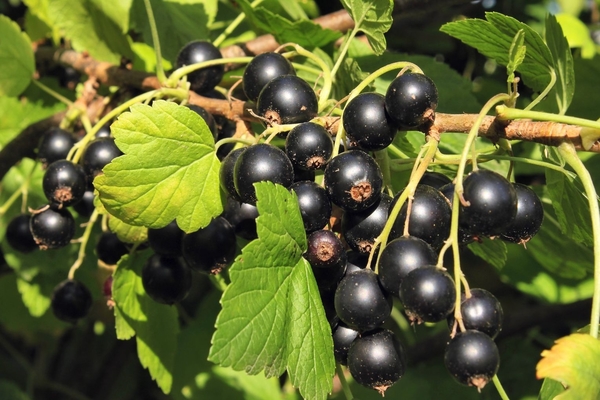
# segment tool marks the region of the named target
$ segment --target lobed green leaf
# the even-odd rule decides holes
[[[295,196],[283,187],[266,182],[255,184],[257,193],[259,216],[257,220],[258,239],[247,245],[230,270],[231,283],[223,295],[221,302],[223,308],[217,319],[209,360],[224,366],[254,374],[264,370],[267,377],[281,375],[287,368],[291,381],[306,399],[325,399],[331,390],[334,371],[333,351],[330,327],[325,317],[318,290],[310,265],[302,257],[307,245],[301,218]]]
[[[130,339],[135,333],[138,356],[143,367],[149,370],[151,376],[165,393],[169,393],[172,387],[175,356],[177,345],[177,338],[179,327],[177,312],[175,308],[155,302],[145,293],[141,278],[141,271],[146,261],[152,254],[151,249],[122,257],[114,274],[112,295],[115,303],[115,312],[117,335],[118,339]]]
[[[222,212],[219,188],[219,174],[220,162],[216,156],[213,137],[203,119],[189,108],[165,101],[155,101],[152,107],[140,104],[133,106],[130,112],[125,113],[110,126],[117,145],[125,154],[113,160],[94,181],[101,200],[107,211],[127,224],[155,228],[162,228],[175,219],[181,229],[187,232],[195,231],[209,224],[211,220]]]
[[[0,70],[0,96],[5,96],[14,97],[20,95],[27,87],[31,82],[35,69],[34,55],[30,39],[26,34],[22,32],[18,25],[6,16],[0,14],[0,60],[2,60],[2,67]]]
[[[394,4],[394,0],[342,0],[342,4],[351,16],[355,23],[355,30],[361,31],[367,36],[369,43],[377,56],[383,54],[387,46],[386,40],[384,35],[391,27],[393,21],[392,14]]]
[[[575,90],[575,79],[574,62],[570,47],[563,33],[563,31],[555,16],[550,13],[546,19],[545,32],[546,42],[554,60],[554,66],[557,76],[557,82],[553,89],[556,99],[558,107],[559,114],[565,114],[571,103]]]

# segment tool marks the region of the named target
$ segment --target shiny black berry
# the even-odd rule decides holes
[[[185,106],[198,114],[204,120],[212,135],[216,142],[218,134],[218,129],[217,124],[213,116],[207,111],[202,107],[195,105],[189,104]]]
[[[191,233],[184,234],[182,242],[182,252],[183,256],[190,268],[208,274],[217,274],[224,268],[233,261],[236,250],[236,241],[234,229],[228,221],[222,217],[217,217],[207,226]]]
[[[176,60],[176,69],[184,66],[223,58],[222,57],[220,50],[211,43],[206,41],[197,40],[186,44],[180,51]],[[188,82],[190,82],[190,88],[194,91],[198,93],[209,91],[219,84],[223,77],[224,73],[224,64],[198,69],[187,75]]]
[[[92,304],[92,298],[91,294],[85,285],[78,281],[69,279],[62,282],[54,288],[51,300],[51,308],[54,314],[57,318],[66,322],[74,323],[87,315]]]
[[[250,241],[255,239],[258,237],[257,232],[256,219],[258,216],[258,210],[256,206],[246,203],[242,203],[230,197],[229,197],[224,211],[222,215],[224,218],[228,220],[233,227],[236,235],[246,240]]]
[[[332,210],[332,206],[325,189],[314,182],[310,181],[300,181],[292,184],[290,190],[296,194],[305,230],[308,233],[324,228],[329,221]]]
[[[5,237],[9,245],[14,249],[22,253],[28,253],[38,248],[38,246],[35,241],[30,230],[30,221],[31,217],[30,215],[22,214],[11,219],[6,229]]]
[[[324,172],[324,184],[327,191],[332,202],[346,211],[360,211],[365,210],[377,203],[381,196],[383,185],[383,177],[382,173],[374,159],[366,153],[360,150],[351,150],[340,154],[332,159],[328,164]]]
[[[388,113],[400,129],[416,128],[428,122],[433,122],[438,102],[438,93],[435,84],[430,78],[425,75],[416,73],[404,73],[393,80],[387,90],[385,98],[385,106]]]
[[[388,194],[382,193],[380,200],[375,204],[369,208],[363,211],[354,212],[348,211],[344,213],[342,220],[342,233],[345,241],[351,249],[361,254],[368,255],[371,251],[376,239],[381,233],[388,219],[389,209],[392,199]]]
[[[348,353],[350,347],[353,341],[358,337],[360,333],[356,330],[350,328],[342,322],[339,322],[332,330],[332,335],[334,347],[334,354],[336,361],[342,365],[347,365],[347,361]]]
[[[293,182],[294,176],[293,171],[293,167],[289,159],[282,150],[269,144],[256,144],[246,149],[238,158],[234,167],[234,181],[236,190],[240,198],[243,202],[255,205],[257,200],[254,186],[254,182],[269,181],[283,186],[289,188]]]
[[[44,167],[45,167],[58,160],[66,159],[70,150],[76,142],[75,136],[71,133],[59,128],[50,128],[42,137],[38,146],[38,152],[37,157]]]
[[[517,210],[514,219],[508,227],[501,233],[500,237],[506,241],[523,244],[529,241],[540,229],[543,221],[544,213],[543,207],[541,201],[535,192],[528,186],[518,183],[513,184],[515,189],[517,198]]]
[[[171,221],[169,224],[162,228],[154,229],[148,228],[148,241],[150,246],[155,253],[163,255],[180,256],[182,252],[181,249],[184,232],[179,227],[175,221]]]
[[[391,312],[392,305],[391,296],[386,293],[382,287],[376,274],[370,269],[366,269],[345,275],[338,285],[336,290],[334,302],[336,312],[339,318],[351,328],[364,332],[377,328],[388,318]]]
[[[52,203],[60,207],[72,205],[82,200],[87,188],[87,178],[83,168],[79,165],[66,160],[58,160],[49,165],[44,173],[43,182],[43,189],[47,199]]]
[[[419,185],[427,185],[439,190],[442,187],[447,184],[451,183],[451,179],[445,175],[441,173],[437,172],[426,171],[419,182]]]
[[[387,389],[395,383],[403,376],[406,366],[404,351],[394,334],[389,330],[385,329],[364,334],[354,340],[348,351],[348,356],[347,361],[350,372],[355,381],[364,386],[376,390],[383,395]]]
[[[237,200],[242,201],[235,187],[234,176],[234,168],[238,158],[247,148],[243,147],[232,151],[225,157],[221,163],[220,172],[220,184],[225,193],[231,197]]]
[[[285,57],[278,53],[272,52],[267,52],[255,56],[246,67],[242,80],[244,91],[249,100],[256,102],[262,89],[274,78],[285,75],[295,75],[296,73],[292,65]]]
[[[347,251],[347,255],[346,274],[349,274],[366,268],[368,261],[368,254],[360,253],[353,250]]]
[[[108,265],[115,265],[123,255],[128,254],[128,250],[124,243],[120,240],[115,233],[108,231],[101,234],[96,245],[96,254],[99,260]]]
[[[361,93],[349,102],[344,109],[343,114],[343,124],[348,138],[352,147],[357,146],[366,150],[380,150],[385,148],[391,144],[398,130],[396,125],[387,113],[385,107],[385,100],[384,96],[378,93]]]
[[[488,170],[479,169],[470,173],[463,182],[463,197],[470,205],[460,207],[464,223],[468,223],[471,232],[476,235],[483,236],[494,236],[502,234],[514,220],[517,208],[517,197],[515,188],[508,180],[498,173]]]
[[[58,248],[63,247],[69,244],[75,233],[75,222],[70,212],[65,209],[55,209],[48,207],[43,211],[36,211],[32,216],[30,222],[30,229],[35,241],[42,250]]]
[[[497,298],[487,290],[475,288],[470,290],[471,297],[465,298],[463,293],[461,305],[461,313],[464,325],[467,330],[477,330],[486,334],[494,339],[502,329],[503,315],[503,310],[501,305]],[[448,318],[448,325],[452,331],[455,320],[454,315],[452,312]]]
[[[307,238],[307,250],[304,257],[311,265],[318,287],[325,290],[334,289],[344,274],[346,267],[346,252],[342,243],[332,231],[326,230],[319,230],[310,234]]]
[[[303,170],[308,170],[323,169],[331,157],[333,149],[333,141],[331,136],[323,126],[311,122],[307,122],[298,125],[289,132],[286,138],[285,151],[295,168]]]
[[[498,370],[500,361],[499,354],[497,347],[493,340],[487,335],[481,332],[473,330],[466,330],[468,331],[458,333],[449,343],[445,351],[444,362],[447,369],[454,378],[459,382],[465,385],[477,387],[480,390],[491,380]]]
[[[142,270],[142,283],[145,291],[153,300],[159,303],[171,305],[184,299],[187,295],[191,287],[192,281],[191,270],[176,257],[172,256],[153,254],[147,261]]]
[[[430,186],[424,185],[417,185],[411,207],[408,232],[410,236],[414,236],[423,239],[428,243],[436,250],[440,249],[449,236],[451,223],[451,208],[445,197],[437,190]],[[393,239],[403,236],[408,207],[408,201],[406,201],[402,208],[400,213],[394,223],[390,236]],[[392,209],[400,195],[398,194],[389,209]]]
[[[72,209],[76,211],[81,217],[85,218],[89,218],[95,210],[94,199],[95,196],[93,190],[86,190],[81,200],[78,202],[72,205]]]
[[[312,87],[304,80],[294,75],[286,75],[272,79],[263,89],[260,93],[257,103],[258,114],[266,119],[270,125],[283,124],[290,124],[306,122],[316,117],[318,110],[318,99]]]
[[[81,163],[87,175],[91,180],[97,175],[101,173],[103,168],[115,158],[123,154],[115,144],[114,138],[110,137],[105,137],[96,139],[90,142],[85,149],[81,159]]]
[[[382,252],[380,257],[378,270],[380,281],[385,290],[399,298],[400,285],[403,279],[412,271],[418,268],[428,265],[434,265],[437,260],[437,256],[432,247],[427,243],[421,239],[413,236],[404,236],[389,242]]]
[[[447,272],[432,265],[418,268],[407,274],[402,280],[400,287],[400,298],[404,306],[406,314],[413,323],[430,322],[438,322],[445,319],[454,310],[456,292],[453,280]]]

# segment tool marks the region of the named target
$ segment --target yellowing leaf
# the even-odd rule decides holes
[[[600,366],[597,362],[600,358],[600,341],[587,334],[573,334],[557,340],[555,345],[550,349],[542,352],[542,358],[537,365],[537,379],[550,378],[560,382],[567,387],[566,391],[554,398],[558,400],[572,400],[595,399],[600,398]]]

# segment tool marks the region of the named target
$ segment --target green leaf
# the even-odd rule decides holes
[[[600,399],[600,365],[596,362],[600,357],[600,341],[587,334],[576,333],[559,339],[551,349],[542,351],[542,358],[538,363],[536,369],[538,379],[551,378],[561,383],[567,387],[567,391],[554,398],[560,400]]]
[[[386,40],[384,35],[390,28],[392,24],[392,13],[394,4],[393,0],[341,0],[344,7],[352,17],[355,22],[355,30],[364,32],[375,54],[379,55],[383,54],[387,47]]]
[[[323,28],[319,25],[309,20],[304,19],[296,21],[292,21],[263,7],[258,7],[253,10],[247,1],[242,1],[240,5],[252,23],[261,29],[274,35],[279,43],[287,43],[292,42],[309,49],[317,47],[322,47],[338,39],[343,35],[339,32]]]
[[[547,193],[552,203],[558,221],[560,225],[560,229],[563,234],[575,241],[591,246],[593,238],[588,203],[581,190],[575,184],[575,180],[569,176],[554,170],[546,169],[546,183]]]
[[[559,113],[564,114],[568,109],[573,97],[575,89],[575,80],[574,63],[569,44],[563,33],[562,29],[555,16],[550,13],[546,19],[545,34],[546,42],[554,60],[554,66],[557,76],[557,81],[553,89],[557,102]]]
[[[99,60],[119,64],[122,56],[132,58],[130,43],[127,36],[123,35],[122,28],[103,12],[107,2],[100,0],[77,1],[63,0],[52,0],[48,6],[48,15],[54,26],[62,30],[66,38],[70,40],[74,49],[80,51],[86,51],[95,58]]]
[[[29,400],[30,398],[23,392],[12,382],[5,380],[0,380],[0,398],[3,400]]]
[[[29,37],[21,31],[18,25],[6,16],[0,14],[0,59],[4,60],[0,72],[0,96],[8,96],[13,97],[17,96],[23,92],[31,82],[35,68],[34,54]]]
[[[538,400],[553,400],[557,396],[565,391],[565,388],[558,382],[549,378],[545,378],[539,393]]]
[[[508,250],[505,243],[499,239],[495,240],[491,240],[485,237],[482,242],[473,242],[468,245],[469,248],[474,254],[499,270],[503,268],[506,262]]]
[[[596,53],[596,46],[591,36],[590,31],[586,25],[576,16],[562,13],[556,15],[557,22],[559,23],[571,48],[577,48],[581,49],[581,57],[587,59],[593,58]]]
[[[447,23],[442,26],[440,30],[476,49],[484,55],[495,60],[502,65],[508,65],[510,48],[513,40],[518,31],[522,29],[525,33],[526,56],[523,62],[517,69],[528,86],[537,91],[543,91],[550,82],[550,70],[554,65],[550,51],[538,33],[527,25],[520,22],[515,19],[496,12],[486,12],[487,21],[479,19],[469,19]]]
[[[109,218],[108,224],[110,231],[116,234],[119,239],[123,242],[127,243],[140,244],[146,241],[148,236],[148,230],[146,227],[138,226],[133,226],[126,223],[113,216]]]
[[[131,337],[131,333],[135,331],[138,356],[143,367],[149,370],[151,376],[165,393],[169,393],[172,385],[175,355],[177,347],[177,335],[179,331],[179,326],[177,312],[174,307],[160,304],[154,301],[145,293],[141,278],[141,271],[146,261],[152,254],[151,249],[124,256],[120,261],[114,275],[113,286],[113,299],[115,303],[115,316],[117,323],[117,337],[122,340]]]
[[[223,295],[221,302],[223,307],[216,324],[216,329],[208,359],[223,366],[256,374],[264,370],[267,377],[280,375],[287,369],[293,384],[299,388],[301,394],[307,399],[325,399],[331,390],[334,371],[334,362],[330,327],[327,322],[310,265],[301,257],[307,246],[301,218],[295,196],[283,187],[266,182],[255,184],[258,200],[259,216],[257,220],[258,239],[247,245],[230,270],[231,283]]]
[[[117,145],[125,154],[113,160],[94,181],[101,200],[107,211],[128,224],[161,229],[176,218],[180,228],[186,232],[193,232],[209,224],[211,220],[222,212],[219,189],[219,175],[220,162],[216,156],[213,137],[203,119],[189,108],[165,101],[155,101],[152,106],[138,104],[131,107],[131,112],[124,113],[110,126]]]
[[[526,48],[524,45],[525,34],[523,29],[520,29],[516,34],[511,45],[509,52],[509,59],[507,67],[508,75],[507,83],[511,83],[514,82],[515,76],[515,72],[519,66],[524,60],[526,53]]]
[[[0,148],[1,148],[29,125],[56,113],[65,108],[63,104],[58,103],[51,106],[46,106],[41,102],[34,102],[27,100],[11,97],[0,97]]]
[[[180,49],[190,41],[209,38],[208,25],[216,14],[216,0],[151,0],[152,7],[161,46],[162,56],[168,60],[174,62]],[[134,0],[131,15],[130,27],[136,31],[142,33],[145,43],[153,47],[152,35],[143,0]]]

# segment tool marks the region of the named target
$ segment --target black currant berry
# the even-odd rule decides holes
[[[78,202],[83,199],[87,186],[87,177],[82,167],[67,160],[58,160],[48,166],[43,178],[43,190],[48,200],[59,207],[68,206]]]
[[[332,159],[328,164],[324,172],[324,185],[332,202],[341,208],[346,211],[360,211],[365,210],[377,203],[381,196],[383,185],[383,176],[381,171],[375,160],[365,152],[358,150],[351,150],[340,154]]]
[[[99,138],[90,142],[85,149],[81,159],[81,163],[87,175],[91,180],[97,175],[101,173],[103,168],[115,158],[123,154],[115,144],[114,138],[109,137],[107,138]]]
[[[54,314],[57,318],[66,322],[74,323],[87,315],[92,304],[92,298],[91,294],[85,285],[78,281],[69,279],[62,282],[55,287],[51,299],[51,307]]]
[[[363,211],[353,212],[348,211],[344,213],[342,220],[342,233],[345,241],[351,249],[361,254],[368,255],[371,251],[376,239],[381,233],[388,218],[389,209],[392,199],[388,194],[382,193],[380,200],[375,204],[369,208]]]
[[[272,52],[267,52],[255,56],[248,64],[244,72],[242,80],[245,94],[249,100],[256,102],[262,89],[274,78],[285,75],[297,75],[292,65],[285,57],[278,53]]]
[[[353,250],[346,251],[347,255],[346,274],[347,275],[356,271],[361,270],[366,268],[368,261],[368,255],[366,254],[360,253]]]
[[[364,269],[353,273],[345,275],[343,279],[340,281],[336,290],[334,302],[337,315],[346,324],[354,329],[364,332],[377,328],[388,318],[391,312],[392,304],[391,297],[383,289],[376,274],[371,269]]]
[[[127,255],[129,251],[123,242],[119,239],[115,233],[108,231],[101,234],[96,245],[96,254],[99,260],[108,265],[115,265],[123,255]]]
[[[364,334],[354,340],[349,348],[347,361],[350,372],[355,381],[364,386],[376,390],[383,396],[385,391],[402,377],[405,371],[406,365],[404,351],[394,334],[389,330],[385,329]]]
[[[406,314],[413,323],[432,322],[438,322],[445,319],[454,310],[456,292],[454,282],[448,273],[433,265],[420,267],[407,274],[402,280],[400,287],[400,298],[404,306]]]
[[[435,84],[430,78],[425,75],[416,73],[404,73],[393,80],[387,90],[385,98],[385,106],[389,115],[397,125],[399,129],[417,128],[427,122],[433,122],[438,101],[438,93]]]
[[[350,347],[352,343],[359,335],[358,331],[348,327],[343,322],[339,322],[332,330],[332,335],[334,347],[334,354],[336,361],[342,365],[347,365],[348,352]]]
[[[451,179],[442,173],[426,171],[419,182],[419,185],[427,185],[439,190],[443,186],[451,183]]]
[[[293,172],[293,167],[289,159],[282,150],[269,144],[256,144],[246,149],[238,158],[235,164],[234,171],[234,181],[236,190],[243,202],[255,205],[257,200],[253,183],[264,181],[269,181],[283,186],[289,188],[293,182],[294,177]]]
[[[314,91],[310,85],[302,79],[294,75],[285,75],[272,79],[269,83],[265,85],[258,98],[257,105],[258,114],[266,119],[269,125],[302,123],[311,120],[317,116],[318,108],[318,100]]]
[[[148,241],[150,246],[155,253],[163,255],[180,256],[181,252],[182,241],[184,233],[179,227],[175,221],[169,222],[169,224],[162,228],[154,229],[148,228]]]
[[[228,221],[222,217],[217,217],[211,221],[209,225],[195,232],[184,234],[182,242],[182,252],[183,256],[190,268],[208,274],[217,274],[233,260],[236,250],[236,241],[234,229]]]
[[[41,250],[51,249],[63,247],[69,244],[75,233],[75,223],[74,219],[69,211],[65,209],[55,209],[48,207],[42,211],[36,211],[32,216],[30,222],[30,229],[34,239]]]
[[[475,288],[470,290],[471,297],[465,298],[463,293],[461,305],[461,313],[464,325],[467,330],[477,330],[486,334],[494,339],[501,330],[503,319],[503,310],[501,305],[495,296],[486,290]],[[455,320],[454,315],[452,312],[448,317],[448,325],[452,331]]]
[[[242,203],[228,196],[226,207],[222,215],[226,219],[228,220],[233,227],[236,235],[246,240],[250,241],[256,239],[258,236],[257,231],[256,218],[259,216],[257,207],[247,203]]]
[[[461,207],[463,221],[468,224],[471,232],[476,235],[483,236],[494,236],[502,234],[514,220],[517,208],[517,197],[515,188],[508,180],[501,175],[492,171],[480,169],[472,172],[466,177],[463,183],[464,190],[463,197],[470,205]]]
[[[42,137],[38,146],[38,152],[37,157],[44,167],[45,167],[58,160],[66,159],[70,150],[76,142],[74,135],[66,131],[59,128],[50,128]]]
[[[458,333],[449,343],[445,351],[444,362],[447,369],[454,378],[459,382],[465,385],[477,387],[480,390],[491,380],[498,370],[500,361],[497,347],[493,340],[487,335],[481,332],[474,330],[466,330],[468,331]]]
[[[238,158],[247,148],[243,147],[232,151],[224,158],[221,164],[220,171],[220,184],[225,193],[231,197],[237,200],[241,200],[239,195],[235,187],[234,178],[234,168]]]
[[[184,66],[223,58],[222,57],[220,50],[211,43],[206,41],[197,40],[186,44],[180,51],[176,60],[176,69]],[[224,73],[224,64],[198,69],[187,75],[188,82],[190,82],[190,88],[197,93],[201,93],[209,91],[219,84],[223,77]]]
[[[297,196],[300,210],[305,230],[308,233],[324,228],[329,221],[332,210],[332,205],[325,189],[314,182],[310,181],[302,181],[293,183],[290,188]]]
[[[304,257],[311,265],[316,280],[319,287],[324,290],[329,290],[335,287],[345,273],[347,257],[346,259],[346,252],[342,243],[332,231],[326,230],[319,230],[310,234],[307,238],[307,250]]]
[[[212,135],[216,142],[218,133],[218,129],[217,124],[213,116],[207,111],[203,108],[199,106],[191,104],[185,106],[198,114],[204,120]]]
[[[529,241],[539,230],[543,222],[544,212],[541,201],[535,192],[528,186],[518,183],[513,184],[515,189],[517,198],[517,210],[514,219],[510,225],[504,230],[500,236],[503,240],[515,243],[523,244]]]
[[[191,287],[192,281],[191,270],[176,257],[163,255],[153,254],[147,261],[142,270],[142,283],[145,291],[153,300],[159,303],[171,305],[184,299],[187,295]]]
[[[410,236],[414,236],[423,239],[428,243],[436,250],[440,249],[449,236],[451,223],[451,210],[450,206],[440,191],[426,185],[418,185],[415,191],[411,207],[408,232]],[[399,215],[394,223],[390,236],[393,239],[403,236],[408,207],[408,200],[403,206]],[[400,195],[400,192],[394,199],[390,207],[392,209]]]
[[[396,125],[387,113],[385,107],[385,97],[378,93],[361,93],[349,102],[344,109],[343,114],[343,125],[352,148],[356,146],[366,150],[380,150],[385,148],[391,144],[398,130]]]
[[[111,129],[110,131],[111,122],[109,122],[100,127],[100,128],[95,134],[95,138],[108,137],[112,136],[111,135]]]
[[[385,290],[399,298],[400,285],[403,279],[412,271],[418,268],[428,265],[434,265],[437,260],[437,256],[432,247],[420,238],[410,236],[406,237],[402,237],[390,241],[381,253],[378,272],[380,281]]]
[[[295,168],[303,170],[323,169],[331,157],[333,149],[333,141],[331,136],[323,126],[310,122],[305,122],[294,127],[288,134],[286,138],[285,151]]]
[[[78,202],[72,205],[72,209],[76,211],[81,217],[85,218],[89,218],[95,210],[94,199],[94,194],[93,190],[86,190],[81,200]]]
[[[30,228],[30,222],[31,216],[29,215],[23,214],[12,218],[6,229],[5,237],[9,245],[14,249],[22,253],[28,253],[38,248],[38,247],[32,235]]]

